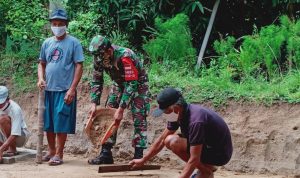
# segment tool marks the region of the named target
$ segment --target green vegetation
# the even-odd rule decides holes
[[[209,1],[190,0],[186,1],[164,0],[119,1],[113,0],[104,0],[74,1],[63,0],[63,5],[67,10],[71,20],[68,27],[69,33],[80,39],[86,53],[85,72],[82,81],[87,83],[91,78],[92,58],[87,52],[88,45],[92,37],[97,34],[107,35],[115,44],[131,48],[140,56],[149,72],[150,84],[152,93],[156,93],[166,86],[172,86],[182,89],[187,99],[192,102],[212,101],[216,105],[224,104],[228,100],[243,100],[270,104],[277,101],[300,103],[300,23],[297,11],[298,0],[282,1],[277,0],[248,2],[233,1],[221,4],[220,11],[227,9],[230,19],[235,19],[242,14],[233,14],[237,3],[247,4],[243,18],[239,27],[223,26],[221,21],[223,16],[218,16],[220,28],[217,23],[211,37],[211,42],[204,56],[211,56],[204,59],[200,69],[196,72],[194,68],[197,58],[197,51],[202,40],[213,3]],[[0,5],[0,22],[0,84],[10,84],[16,93],[30,92],[36,88],[37,68],[37,61],[41,44],[44,39],[50,35],[50,27],[47,19],[49,5],[49,1],[39,0],[28,1],[24,0],[1,0]],[[270,18],[262,19],[257,16],[265,7],[266,11],[261,16]],[[247,7],[258,7],[252,10]],[[283,17],[279,14],[288,14]],[[105,80],[110,81],[106,75]],[[228,31],[232,32],[227,35]]]
[[[275,101],[284,101],[292,103],[300,102],[300,77],[299,66],[298,45],[296,45],[300,40],[300,35],[297,31],[300,27],[300,22],[293,23],[285,16],[281,16],[281,25],[272,25],[264,27],[260,31],[256,30],[252,35],[244,36],[242,44],[236,50],[236,39],[233,37],[228,37],[219,41],[215,41],[214,47],[219,57],[211,60],[210,64],[202,68],[198,75],[192,72],[187,74],[182,70],[178,70],[178,68],[169,66],[163,62],[160,64],[152,64],[150,72],[151,86],[156,94],[160,88],[167,86],[174,86],[182,89],[189,100],[195,102],[210,100],[217,105],[221,104],[229,99],[255,101],[269,104]],[[155,51],[160,51],[155,47],[163,45],[153,45],[153,50],[145,50],[150,52]],[[182,64],[188,64],[187,62],[179,61]],[[172,32],[172,27],[167,28]],[[174,36],[181,37],[180,35],[174,34]],[[191,71],[191,67],[185,67]],[[175,43],[169,42],[171,45]],[[154,55],[153,59],[157,59]],[[164,60],[169,58],[163,58]],[[170,54],[170,52],[165,53]]]
[[[299,61],[298,46],[300,38],[298,30],[300,27],[300,22],[298,21],[294,23],[286,16],[282,16],[280,19],[280,25],[271,25],[264,27],[259,31],[254,31],[253,35],[244,36],[242,44],[239,47],[239,49],[235,49],[235,44],[236,40],[232,37],[215,42],[214,45],[216,51],[221,57],[214,61],[218,66],[222,66],[222,68],[230,68],[235,79],[239,81],[250,76],[256,78],[262,77],[269,81],[279,76],[282,76],[294,70],[299,70]]]
[[[271,104],[277,101],[283,101],[291,103],[300,103],[300,71],[293,71],[281,77],[278,77],[268,81],[262,78],[254,78],[250,77],[239,83],[233,82],[232,81],[228,71],[220,75],[215,75],[211,68],[203,73],[202,77],[196,77],[190,74],[186,75],[182,75],[177,71],[172,71],[162,70],[160,65],[155,64],[150,71],[150,84],[153,93],[159,92],[161,88],[168,86],[173,86],[181,89],[184,93],[188,101],[195,102],[211,101],[216,105],[224,104],[229,100],[259,102],[257,103]]]
[[[175,68],[179,70],[188,70],[194,66],[195,60],[190,59],[195,59],[196,52],[192,45],[191,40],[190,30],[188,24],[189,26],[188,16],[183,14],[179,14],[173,18],[165,22],[163,22],[161,18],[157,18],[155,22],[155,26],[157,30],[153,32],[153,39],[144,44],[144,48],[146,52],[149,56],[152,63],[163,63],[169,69]]]

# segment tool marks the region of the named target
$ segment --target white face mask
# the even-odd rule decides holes
[[[178,114],[174,112],[174,109],[173,112],[169,114],[166,115],[168,115],[167,120],[167,121],[172,122],[176,122],[178,119]]]
[[[53,33],[56,37],[60,37],[64,35],[66,31],[66,26],[62,26],[58,27],[51,26],[51,29]]]

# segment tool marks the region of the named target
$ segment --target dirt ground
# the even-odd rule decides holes
[[[234,152],[231,161],[217,172],[215,177],[242,178],[287,177],[300,178],[300,104],[277,103],[270,106],[260,105],[253,103],[237,102],[229,101],[226,105],[216,108],[212,107],[209,103],[202,104],[217,111],[224,119],[229,126],[231,131],[234,148]],[[64,152],[70,154],[65,160],[65,164],[56,168],[52,168],[45,164],[41,165],[35,165],[34,161],[21,162],[11,165],[0,165],[0,177],[52,177],[50,173],[54,173],[56,177],[93,177],[97,176],[110,177],[149,177],[176,177],[185,164],[181,161],[168,150],[164,149],[147,164],[161,164],[167,171],[151,171],[120,173],[104,174],[98,175],[96,166],[90,166],[85,163],[87,159],[96,155],[97,151],[87,137],[84,131],[84,127],[88,117],[88,112],[90,107],[89,92],[87,85],[81,85],[78,89],[77,121],[76,128],[76,135],[69,135]],[[131,146],[131,138],[133,126],[132,121],[129,114],[125,114],[125,118],[122,121],[118,133],[117,143],[113,150],[113,155],[116,162],[123,163],[128,163],[131,159],[133,155],[133,149]],[[35,149],[37,141],[37,93],[28,93],[14,99],[13,95],[11,98],[19,103],[24,110],[26,121],[29,129],[33,134],[26,145],[27,148]],[[163,130],[166,124],[166,118],[156,118],[148,117],[148,143],[150,146]],[[108,89],[105,89],[101,102],[105,102]],[[47,148],[47,143],[44,138],[44,147]]]
[[[180,173],[180,169],[172,169],[163,167],[161,170],[130,171],[125,172],[105,173],[98,173],[98,166],[92,166],[87,164],[86,159],[81,156],[77,156],[68,154],[65,159],[65,164],[58,166],[48,166],[47,163],[39,164],[34,164],[34,159],[30,159],[26,161],[21,161],[17,163],[8,165],[0,165],[0,177],[3,178],[53,178],[91,178],[95,177],[128,178],[136,178],[140,177],[155,178],[173,178],[177,177]],[[223,169],[217,171],[214,178],[293,178],[290,176],[282,176],[267,174],[263,175],[259,174],[248,174],[236,172],[228,171]]]

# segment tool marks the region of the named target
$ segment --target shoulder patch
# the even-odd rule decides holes
[[[124,66],[125,80],[126,81],[138,80],[138,71],[136,67],[134,65],[132,60],[128,57],[124,57],[121,59]]]

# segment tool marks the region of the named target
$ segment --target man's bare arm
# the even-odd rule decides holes
[[[38,82],[37,84],[40,89],[46,88],[45,87],[46,85],[44,77],[45,76],[46,62],[40,61],[38,65]]]
[[[150,148],[149,150],[143,158],[141,159],[132,160],[130,163],[133,167],[139,167],[143,165],[143,164],[154,156],[162,150],[164,146],[165,146],[164,141],[168,135],[174,134],[177,131],[173,131],[169,130],[166,128],[163,132],[153,144]]]
[[[67,104],[70,104],[73,100],[75,96],[76,90],[76,88],[82,76],[83,70],[83,66],[82,62],[78,62],[80,63],[76,63],[75,68],[75,72],[73,80],[70,88],[67,92],[64,99]]]
[[[1,145],[0,150],[0,158],[2,159],[3,152],[15,141],[17,136],[13,135],[10,135],[6,141]]]

